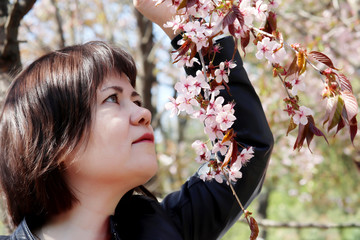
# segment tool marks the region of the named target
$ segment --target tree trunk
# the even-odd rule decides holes
[[[28,12],[33,6],[36,0],[25,0],[21,1],[19,0],[14,3],[11,9],[10,14],[8,14],[9,4],[10,4],[8,0],[2,0],[0,4],[0,37],[4,37],[0,42],[0,72],[7,73],[21,69],[21,65],[19,45],[18,36],[18,32],[21,20]]]
[[[258,211],[257,211],[260,218],[263,219],[267,219],[267,209],[269,204],[269,200],[271,189],[267,188],[264,188],[259,196],[258,200],[259,202]],[[266,240],[267,235],[267,231],[266,228],[265,228],[260,231],[260,235],[261,239]]]
[[[143,97],[144,107],[150,110],[154,118],[156,112],[156,108],[152,106],[151,97],[152,97],[151,90],[152,86],[156,81],[156,77],[153,71],[155,68],[155,64],[150,54],[153,49],[154,45],[153,36],[153,29],[152,22],[146,18],[139,12],[135,8],[134,12],[137,20],[138,31],[139,35],[139,58],[141,63],[140,81],[137,82],[139,91]]]

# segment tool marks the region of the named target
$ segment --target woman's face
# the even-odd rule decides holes
[[[157,171],[157,165],[153,134],[153,130],[150,124],[151,120],[151,112],[141,106],[141,98],[131,85],[125,74],[112,74],[107,77],[97,90],[97,99],[95,107],[92,114],[93,119],[88,144],[83,143],[79,148],[76,159],[68,166],[67,173],[70,180],[70,185],[80,185],[77,183],[94,183],[96,186],[102,183],[109,184],[116,184],[125,188],[127,191],[148,181]]]

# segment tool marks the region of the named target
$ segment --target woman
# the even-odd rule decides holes
[[[153,133],[150,124],[150,112],[141,107],[141,99],[135,90],[136,69],[132,58],[124,51],[101,42],[92,42],[67,48],[46,55],[37,60],[16,77],[8,92],[0,120],[0,161],[1,181],[11,219],[17,228],[13,234],[2,239],[178,239],[219,239],[240,216],[241,211],[226,183],[204,182],[195,174],[185,183],[180,191],[171,193],[160,204],[142,186],[156,173],[157,167],[155,156]],[[243,177],[234,186],[243,204],[247,206],[259,192],[264,178],[273,142],[260,102],[244,70],[240,56],[236,54],[237,69],[232,69],[229,82],[231,97],[225,90],[221,94],[228,101],[236,100],[235,110],[238,120],[233,126],[237,134],[236,140],[244,146],[255,146],[255,156],[247,166],[242,169]],[[160,26],[172,16],[164,4],[154,9],[153,1],[141,1],[134,4],[142,13]],[[218,41],[224,50],[216,56],[216,63],[232,57],[234,43],[229,37]],[[178,38],[170,31],[165,29],[175,47]],[[186,69],[188,74],[194,74],[199,66]],[[134,190],[141,191],[143,195],[133,195]]]

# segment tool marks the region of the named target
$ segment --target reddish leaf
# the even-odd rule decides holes
[[[300,75],[305,72],[306,68],[306,53],[301,51],[297,53],[297,63],[299,70],[299,75]]]
[[[344,106],[344,102],[341,96],[340,95],[336,97],[336,102],[334,105],[331,114],[330,112],[328,127],[328,131],[329,131],[338,124],[341,118],[342,112]]]
[[[340,73],[341,74],[337,74],[338,78],[339,78],[340,86],[341,91],[346,91],[353,92],[352,86],[349,80],[344,74]]]
[[[223,29],[224,28],[225,28],[231,24],[233,24],[236,18],[236,16],[234,12],[233,11],[229,11],[225,16],[222,22]]]
[[[232,128],[228,130],[223,138],[221,143],[223,144],[224,143],[228,141],[232,140],[235,135],[234,136],[234,131]]]
[[[181,2],[178,7],[177,10],[179,10],[186,7],[187,8],[189,8],[196,4],[199,1],[197,0],[185,0],[181,1]],[[174,2],[173,3],[174,5]]]
[[[346,109],[347,119],[349,121],[355,117],[357,115],[358,111],[358,104],[356,99],[352,92],[348,91],[342,91],[341,94],[341,96],[344,101],[345,109]]]
[[[225,154],[225,158],[221,166],[221,170],[222,169],[227,166],[230,161],[232,155],[233,147],[233,142],[231,142],[230,146],[226,155]]]
[[[341,118],[339,123],[338,124],[337,129],[335,135],[343,128],[344,128],[345,124],[345,122],[343,118]],[[343,112],[346,111],[344,108]]]
[[[330,97],[332,98],[328,98],[327,101],[326,112],[324,118],[323,126],[329,121],[331,113],[332,114],[333,114],[334,109],[334,105],[337,104],[337,98],[335,97]]]
[[[187,53],[191,46],[192,42],[190,39],[187,39],[180,47],[177,51],[178,52],[178,56],[175,58],[174,63],[178,62],[181,58],[181,56],[185,55]]]
[[[237,160],[238,150],[238,148],[237,143],[235,139],[232,140],[233,145],[232,158],[231,156],[232,162],[231,160],[231,165]]]
[[[233,36],[235,36],[235,29],[234,24],[229,24],[228,27],[229,33]]]
[[[312,116],[308,116],[309,128],[310,131],[317,136],[320,136],[324,137],[324,138],[328,144],[329,144],[327,139],[323,132],[316,127],[314,119]],[[310,144],[308,141],[308,145]]]
[[[295,56],[287,71],[286,78],[291,75],[299,71],[299,69],[297,63],[297,56]]]
[[[271,11],[270,11],[268,15],[267,20],[264,31],[270,33],[270,34],[274,32],[275,30],[276,32],[277,26],[277,22],[276,13],[275,13]]]
[[[245,23],[244,18],[244,16],[240,10],[239,7],[238,7],[235,5],[232,6],[232,11],[233,11],[240,24],[241,27],[243,27]]]
[[[290,119],[290,125],[289,123],[288,129],[286,135],[287,137],[289,133],[297,127],[297,124],[294,123],[293,118]]]
[[[316,51],[312,51],[307,55],[313,58],[327,66],[333,69],[337,70],[339,69],[335,68],[330,58],[324,54],[320,52]]]
[[[352,143],[353,143],[355,137],[357,133],[358,128],[357,127],[357,121],[355,116],[354,119],[353,117],[349,123],[350,127],[350,135]]]
[[[190,59],[194,58],[195,57],[197,53],[197,49],[196,44],[192,42],[190,46],[191,51],[190,55]]]
[[[307,125],[299,124],[299,126],[298,135],[293,148],[295,149],[293,150],[297,149],[300,150],[302,148],[303,144],[304,141],[308,130],[308,123]]]
[[[257,224],[256,220],[252,217],[250,215],[250,221],[249,223],[251,232],[250,239],[251,240],[256,240],[258,236],[259,232],[258,224]]]
[[[250,31],[248,30],[247,32],[246,30],[245,37],[241,37],[241,47],[244,53],[244,56],[246,56],[246,52],[245,49],[248,45],[250,40]]]

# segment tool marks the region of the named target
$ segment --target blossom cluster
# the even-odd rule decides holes
[[[211,60],[222,49],[213,42],[213,38],[219,35],[230,34],[236,38],[243,39],[249,38],[250,30],[254,23],[263,24],[267,18],[267,11],[277,7],[277,3],[273,0],[266,3],[261,0],[254,2],[249,0],[237,1],[217,1],[209,0],[187,1],[175,1],[171,3],[177,14],[173,20],[166,23],[165,27],[171,28],[175,32],[182,32],[182,38],[177,44],[181,46],[173,56],[174,62],[179,66],[193,67],[194,63],[203,64],[202,69],[197,71],[195,76],[182,77],[174,86],[177,93],[177,98],[170,98],[170,102],[166,104],[166,108],[171,111],[173,115],[183,112],[203,122],[205,131],[211,143],[211,150],[207,144],[197,139],[192,145],[198,155],[196,161],[200,163],[208,163],[210,171],[200,177],[205,181],[214,179],[219,182],[223,181],[223,174],[227,174],[228,179],[234,182],[243,176],[240,171],[241,167],[253,157],[253,147],[242,148],[242,152],[237,152],[237,143],[231,135],[231,128],[236,118],[234,114],[234,103],[225,103],[224,98],[218,94],[223,90],[229,81],[229,75],[232,69],[236,67],[236,63],[231,59],[214,66]],[[282,61],[286,53],[284,47],[273,39],[266,37],[258,45],[258,52],[256,56],[260,58],[264,57],[275,64]],[[220,155],[231,159],[226,166],[212,157]],[[201,57],[207,55],[211,61],[206,67],[202,60],[195,57],[197,52]]]
[[[300,104],[298,93],[305,90],[305,76],[307,64],[313,66],[325,79],[325,86],[322,95],[329,100],[324,123],[329,122],[328,131],[337,126],[337,132],[347,124],[349,125],[352,142],[357,132],[357,125],[356,116],[358,112],[358,105],[349,80],[335,68],[332,62],[326,55],[316,51],[308,52],[299,44],[290,45],[291,50],[296,56],[289,67],[284,67],[283,63],[287,55],[285,48],[286,44],[277,28],[275,9],[279,6],[275,0],[172,0],[170,6],[177,15],[163,26],[170,28],[176,33],[181,33],[182,37],[178,42],[180,48],[173,55],[174,62],[179,66],[191,67],[196,63],[203,67],[193,76],[182,77],[175,87],[178,97],[169,99],[171,101],[165,106],[175,114],[183,112],[203,122],[204,126],[204,131],[209,137],[212,146],[210,150],[204,142],[195,141],[193,145],[198,156],[197,161],[201,163],[207,162],[211,169],[206,175],[200,176],[204,180],[214,179],[218,182],[222,182],[221,174],[225,174],[232,182],[242,177],[240,171],[243,161],[238,161],[239,156],[245,151],[253,152],[253,148],[247,149],[242,146],[242,152],[238,151],[238,146],[231,128],[236,118],[234,114],[234,103],[225,103],[218,90],[226,88],[229,81],[229,74],[236,65],[232,58],[215,66],[213,60],[216,54],[222,49],[214,43],[214,39],[223,35],[231,35],[240,45],[244,53],[252,35],[257,49],[256,59],[266,59],[273,68],[273,75],[279,77],[283,83],[288,96],[284,100],[286,104],[285,111],[289,114],[290,122],[288,133],[299,126],[299,132],[294,147],[300,149],[305,139],[309,145],[314,135],[326,137],[315,125],[313,110]],[[223,161],[228,165],[215,161],[211,156],[223,155],[229,161]],[[309,60],[313,60],[326,66],[326,70],[317,69]],[[157,0],[160,5],[165,0]],[[208,61],[206,66],[204,60],[205,56]],[[253,155],[249,154],[247,162]]]

